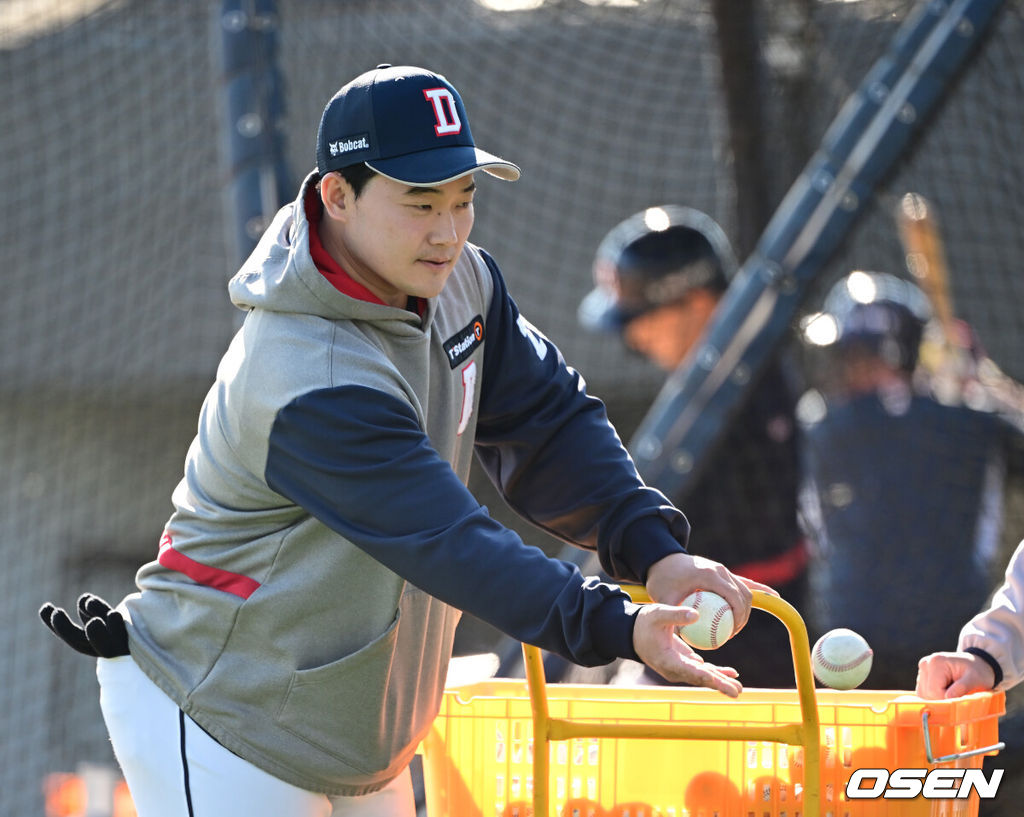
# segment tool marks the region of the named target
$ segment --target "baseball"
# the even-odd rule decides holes
[[[857,633],[849,629],[839,628],[827,632],[816,641],[811,653],[811,659],[813,674],[823,685],[835,689],[846,690],[856,688],[865,680],[871,668],[873,653],[865,639]]]
[[[677,629],[679,636],[692,647],[699,649],[714,649],[725,643],[733,634],[734,620],[732,610],[724,598],[710,591],[699,590],[687,596],[680,605],[695,608],[699,614],[698,620]]]

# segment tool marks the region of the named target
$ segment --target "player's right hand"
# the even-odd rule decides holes
[[[710,591],[723,597],[732,609],[734,621],[733,635],[739,632],[749,619],[752,600],[751,589],[758,589],[775,596],[779,595],[774,589],[761,583],[735,575],[722,564],[710,559],[685,553],[674,553],[654,563],[649,569],[646,584],[647,592],[654,601],[670,605],[677,605],[691,593],[697,590]]]
[[[995,682],[995,674],[991,666],[973,654],[958,652],[938,652],[924,657],[919,661],[915,694],[919,697],[929,699],[951,699],[975,692],[991,690]]]
[[[707,663],[676,634],[676,629],[696,620],[698,614],[693,608],[655,603],[642,605],[636,619],[633,635],[634,648],[643,662],[668,681],[712,688],[730,697],[736,698],[742,690],[736,670],[730,667],[721,667]]]

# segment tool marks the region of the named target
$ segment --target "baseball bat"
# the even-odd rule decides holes
[[[935,209],[925,196],[909,191],[901,200],[897,213],[897,220],[908,270],[918,282],[931,304],[942,333],[942,347],[937,365],[940,390],[947,389],[941,396],[948,401],[964,402],[997,411],[1019,427],[1024,427],[1024,387],[1006,374],[972,342],[969,328],[957,320],[950,287],[950,278],[942,236]]]
[[[902,198],[898,212],[898,225],[904,249],[907,268],[917,281],[928,298],[942,329],[944,339],[949,346],[955,348],[961,345],[957,339],[953,304],[950,292],[948,269],[942,240],[934,209],[926,198],[919,193],[908,192]]]

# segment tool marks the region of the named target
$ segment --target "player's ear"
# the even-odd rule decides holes
[[[329,172],[322,177],[320,183],[320,195],[324,208],[325,215],[333,219],[345,221],[355,199],[355,193],[351,185],[339,172]]]

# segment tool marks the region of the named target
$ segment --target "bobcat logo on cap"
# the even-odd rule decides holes
[[[370,146],[368,134],[363,134],[358,136],[329,142],[328,147],[331,156],[334,157],[355,151],[368,150]]]
[[[436,120],[435,130],[436,136],[446,136],[461,133],[462,124],[458,114],[454,97],[451,91],[444,87],[438,87],[423,90],[424,95],[432,104]]]

